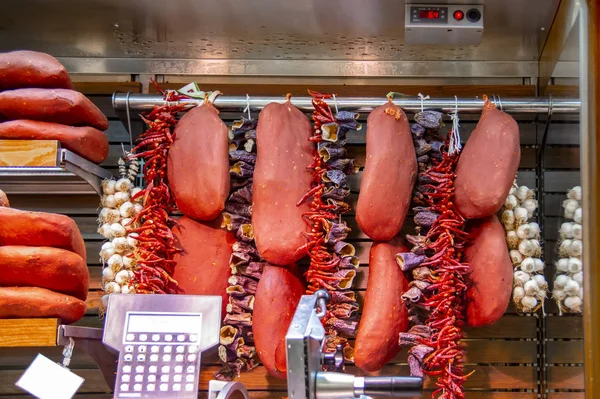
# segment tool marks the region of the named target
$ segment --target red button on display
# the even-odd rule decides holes
[[[457,21],[463,20],[464,16],[464,13],[462,11],[458,10],[454,12],[453,16]]]

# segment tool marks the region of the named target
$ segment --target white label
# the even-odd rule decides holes
[[[73,397],[84,381],[84,379],[39,353],[30,365],[16,383],[15,385],[30,393],[40,399],[69,399]]]

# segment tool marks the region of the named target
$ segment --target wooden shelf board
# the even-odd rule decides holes
[[[41,319],[0,319],[0,347],[31,347],[56,346],[57,342],[57,329],[59,324],[59,320],[54,318],[45,318]]]

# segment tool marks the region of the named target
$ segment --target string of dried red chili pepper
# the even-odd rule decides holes
[[[417,124],[411,127],[419,160],[420,171],[414,199],[415,221],[419,227],[418,236],[406,236],[414,246],[411,253],[397,254],[398,265],[405,271],[412,270],[414,279],[409,290],[402,296],[408,303],[411,320],[414,326],[406,333],[400,334],[400,345],[412,347],[409,351],[409,364],[413,375],[425,374],[437,377],[436,385],[438,389],[434,391],[432,396],[444,399],[464,399],[463,384],[469,376],[464,374],[464,353],[459,341],[464,337],[466,284],[465,279],[469,266],[461,262],[468,235],[464,230],[465,220],[458,212],[454,204],[454,171],[459,157],[459,153],[449,154],[440,140],[437,129],[441,123],[441,114],[433,111],[425,111],[416,115]]]
[[[165,92],[161,91],[164,95],[165,105],[156,106],[148,113],[140,115],[149,128],[137,138],[136,145],[132,152],[131,158],[140,158],[144,160],[143,174],[146,187],[132,199],[143,196],[143,209],[131,222],[137,225],[130,236],[139,241],[134,255],[137,263],[132,282],[136,293],[172,294],[177,292],[177,282],[171,277],[175,266],[174,255],[179,252],[171,228],[177,223],[169,217],[175,206],[174,199],[169,187],[167,179],[167,157],[169,149],[175,138],[175,133],[174,129],[178,121],[177,114],[186,110],[189,106],[169,103],[179,100],[182,96],[172,91]]]
[[[355,173],[354,161],[345,157],[347,153],[344,147],[347,132],[352,129],[361,129],[356,120],[359,114],[343,111],[334,113],[324,100],[333,96],[310,91],[314,108],[312,116],[314,122],[313,135],[310,140],[317,145],[313,163],[309,168],[312,172],[313,179],[311,188],[298,204],[311,199],[310,210],[304,216],[310,230],[306,235],[308,241],[304,248],[310,257],[310,264],[306,275],[308,283],[307,293],[311,294],[322,288],[330,292],[331,300],[328,306],[327,314],[323,320],[327,332],[326,347],[327,351],[335,351],[338,344],[343,347],[345,357],[350,360],[354,357],[347,338],[354,336],[356,331],[358,306],[352,284],[359,263],[352,245],[343,241],[351,230],[340,217],[351,209],[346,200],[350,192],[346,180],[346,175]]]

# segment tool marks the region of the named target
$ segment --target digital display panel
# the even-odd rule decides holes
[[[439,11],[431,10],[420,10],[419,13],[419,18],[422,19],[439,19],[440,17],[440,13]]]
[[[180,315],[174,314],[130,313],[128,316],[128,325],[127,329],[129,333],[143,332],[166,333],[197,333],[201,331],[202,319],[202,314],[191,314]]]

